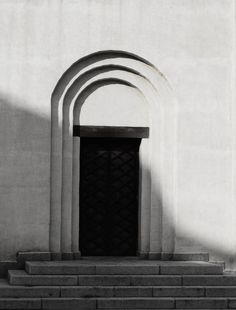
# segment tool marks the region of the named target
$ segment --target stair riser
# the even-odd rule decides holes
[[[227,309],[228,307],[228,300],[226,299],[222,299],[204,298],[200,298],[196,299],[180,299],[176,300],[176,309]]]
[[[216,298],[179,298],[175,299],[171,298],[98,298],[100,299],[93,298],[89,299],[73,298],[62,298],[44,298],[40,299],[38,298],[32,299],[21,298],[15,299],[11,298],[7,299],[0,299],[0,309],[44,309],[42,310],[50,309],[61,310],[59,309],[68,310],[81,310],[85,309],[89,310],[102,309],[128,309],[132,310],[137,309],[236,309],[236,299]]]
[[[160,274],[163,275],[222,275],[223,271],[223,270],[221,265],[211,265],[213,266],[207,265],[209,266],[198,266],[194,267],[190,266],[161,266],[160,269]]]
[[[182,285],[187,286],[236,286],[236,276],[183,276],[183,280]]]
[[[59,309],[57,310],[64,309],[62,310],[68,309],[72,310],[76,309],[77,310],[82,308],[91,309],[130,309],[128,308],[136,309],[134,308],[141,309],[139,308],[148,309],[174,309],[174,300],[170,298],[162,299],[157,299],[149,298],[143,299],[139,298],[135,299],[122,299],[124,298],[116,299],[103,299],[103,298],[96,300],[85,300],[81,301],[80,299],[76,299],[71,298],[70,300],[61,298],[60,300],[56,299],[50,299],[42,301],[43,309]]]
[[[86,275],[91,275],[96,274],[96,266],[72,266],[68,264],[69,265],[57,266],[32,266],[31,262],[26,262],[25,267],[26,272],[32,275],[77,275],[81,274]]]
[[[147,288],[143,287],[139,288],[123,288],[105,287],[107,288],[102,287],[98,287],[94,288],[95,287],[87,288],[74,287],[72,288],[61,288],[61,296],[64,297],[121,297],[119,296],[126,297],[152,297],[152,288]]]
[[[175,300],[172,298],[161,298],[163,299],[155,298],[143,299],[139,298],[133,299],[118,299],[113,298],[109,299],[99,299],[97,302],[97,309],[104,308],[111,309],[118,308],[122,308],[126,309],[131,308],[136,308],[159,309],[171,309],[176,307],[178,309],[218,309],[227,308],[228,303],[227,299],[187,299],[181,299]]]
[[[61,296],[64,297],[95,297],[164,297],[226,297],[224,298],[236,297],[236,287],[144,287],[131,287],[133,286],[125,287],[114,287],[110,286],[106,287],[81,287],[77,286],[63,287],[20,287],[8,286],[4,288],[2,286],[0,289],[0,298],[12,298],[10,297],[27,298],[45,297],[52,298]]]
[[[215,277],[207,276],[202,277],[196,276],[190,276],[186,277],[176,276],[78,276],[43,276],[45,275],[37,276],[31,276],[26,274],[25,276],[11,275],[9,277],[9,283],[13,285],[47,286],[74,286],[78,285],[83,286],[151,286],[221,286],[236,286],[236,277],[222,276],[213,276]],[[217,296],[223,296],[229,292],[233,296],[235,296],[235,292],[232,288],[231,291],[226,291],[218,290]],[[209,288],[207,296],[215,296]]]
[[[0,301],[0,309],[6,309],[4,310],[11,309],[30,309],[32,310],[37,309],[41,309],[41,299],[33,298],[35,299],[25,298],[15,299],[13,298],[1,298]]]
[[[0,287],[0,298],[40,298],[44,297],[46,298],[55,297],[59,297],[60,295],[60,287],[51,287],[47,288],[41,287],[23,287],[17,288],[13,286],[9,286],[5,288]]]
[[[10,284],[12,285],[16,285],[41,286],[70,286],[77,285],[78,281],[78,280],[77,276],[32,276],[26,275],[22,276],[12,275],[9,271],[9,275],[8,279]]]
[[[161,266],[155,265],[150,266],[136,265],[129,265],[125,266],[113,265],[115,266],[109,265],[102,266],[98,265],[97,266],[87,265],[73,265],[64,263],[63,265],[43,264],[38,264],[31,262],[26,262],[26,270],[29,274],[46,275],[59,275],[73,275],[114,275],[159,275],[157,274],[166,275],[201,275],[222,274],[223,270],[221,265],[213,265],[209,264],[206,266],[189,266],[187,265],[183,266],[179,265],[173,266],[166,265]]]
[[[53,267],[47,266],[49,267],[43,267],[31,266],[30,264],[26,264],[26,270],[29,274],[36,275],[34,274],[41,275],[97,275],[133,275],[137,274],[142,275],[156,275],[160,274],[159,266],[113,266],[115,267],[109,266],[66,266],[62,267],[58,266]]]
[[[213,287],[209,288],[206,288],[206,296],[209,297],[236,297],[236,287]]]
[[[60,310],[78,310],[82,309],[92,310],[96,309],[96,299],[90,300],[92,299],[72,299],[74,298],[68,299],[61,298],[59,299],[43,299],[42,302],[42,309],[47,309],[47,310],[51,309]]]
[[[124,277],[112,276],[80,276],[78,279],[78,284],[82,286],[130,286],[128,285],[137,286],[180,286],[182,282],[181,281],[181,277],[179,276],[132,276],[128,277],[122,276]]]
[[[122,288],[106,287],[107,288],[101,287],[96,288],[92,287],[88,288],[74,287],[66,288],[61,288],[61,296],[64,297],[153,297],[195,297],[200,296],[198,297],[203,297],[205,292],[203,288],[163,288],[141,287],[126,287]]]
[[[89,286],[130,286],[128,285],[137,286],[181,286],[182,282],[181,276],[110,276],[71,276],[59,276],[51,275],[53,276],[39,275],[29,275],[23,272],[15,271],[9,271],[9,283],[13,285],[20,285],[43,286],[48,286],[52,285],[57,286],[69,286],[74,285]]]

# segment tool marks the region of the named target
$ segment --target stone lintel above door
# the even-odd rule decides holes
[[[148,138],[149,136],[149,127],[131,127],[109,126],[86,126],[74,125],[73,128],[73,136],[86,137],[99,137],[126,138]]]

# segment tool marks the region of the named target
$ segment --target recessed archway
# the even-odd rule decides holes
[[[149,141],[142,141],[140,148],[140,194],[139,201],[140,199],[139,214],[139,225],[138,252],[143,255],[145,255],[146,251],[149,245],[149,232],[148,225],[150,214],[149,215],[150,207],[150,189],[151,187],[149,175],[149,170],[146,165],[150,156],[149,151]],[[73,138],[73,167],[77,167],[73,171],[73,188],[72,190],[73,194],[72,215],[73,213],[72,231],[74,231],[72,238],[75,252],[79,250],[78,236],[79,234],[78,227],[79,229],[79,191],[78,191],[80,180],[80,168],[78,165],[80,154],[80,140],[77,138]],[[82,106],[86,103],[87,98],[98,89],[107,85],[115,84],[122,85],[136,89],[140,92],[138,88],[129,82],[116,78],[106,78],[97,80],[88,85],[77,97],[74,104],[73,115],[73,124],[78,126],[80,123],[80,115]],[[64,169],[68,172],[68,166]]]
[[[150,138],[148,144],[142,149],[149,150],[141,154],[142,166],[142,193],[141,204],[147,206],[141,210],[140,216],[141,222],[140,227],[139,254],[157,257],[161,252],[174,252],[174,217],[175,213],[173,199],[175,176],[175,163],[174,159],[175,145],[176,108],[175,99],[167,81],[161,73],[149,62],[135,55],[119,51],[105,51],[92,54],[76,62],[65,72],[55,88],[52,97],[52,142],[51,165],[51,211],[50,234],[50,248],[52,253],[64,253],[64,257],[76,256],[79,252],[79,246],[78,242],[79,230],[78,222],[79,210],[78,186],[79,182],[79,168],[78,164],[79,144],[72,136],[72,124],[79,124],[79,117],[81,105],[85,102],[87,97],[97,88],[110,83],[122,84],[136,89],[145,97],[150,116]]]

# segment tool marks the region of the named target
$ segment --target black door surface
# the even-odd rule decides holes
[[[138,155],[141,139],[135,138],[81,138],[80,165],[80,249],[82,256],[129,256],[136,255],[138,236],[138,190],[139,168],[139,157]]]

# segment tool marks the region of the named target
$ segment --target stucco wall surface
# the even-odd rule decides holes
[[[50,122],[51,114],[50,98],[55,85],[65,70],[78,59],[88,54],[102,50],[121,50],[137,54],[154,64],[164,75],[170,84],[178,102],[177,111],[177,127],[175,139],[175,160],[176,164],[173,182],[175,190],[173,200],[176,219],[173,225],[176,232],[175,243],[175,251],[187,252],[210,251],[212,259],[226,259],[233,268],[236,257],[236,239],[235,134],[235,45],[235,19],[234,10],[235,0],[76,0],[7,1],[1,0],[0,5],[0,189],[0,260],[13,259],[17,250],[49,250],[50,192]],[[148,121],[148,106],[143,107],[141,98],[134,91],[128,90],[127,95],[130,103],[123,115],[125,95],[122,86],[109,86],[109,93],[101,89],[90,97],[81,118],[84,123],[105,124],[110,117],[105,120],[101,111],[105,111],[114,91],[116,112],[120,121],[126,119],[125,123],[145,125]],[[121,101],[121,113],[119,117],[119,92]],[[98,119],[94,116],[97,108]]]

